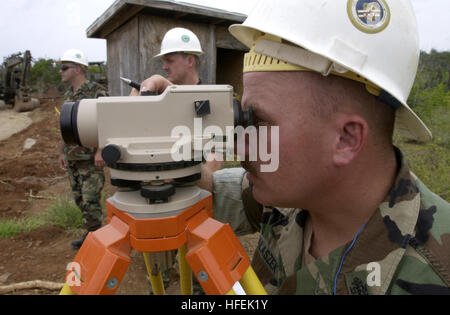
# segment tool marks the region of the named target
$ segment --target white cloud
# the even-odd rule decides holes
[[[448,15],[450,11],[450,1],[446,0],[413,0],[412,2],[418,22],[419,34],[421,46],[421,50],[429,51],[433,48],[439,51],[443,51],[450,50],[450,24],[448,21]]]
[[[91,60],[97,59],[104,60],[106,55],[106,42],[102,40],[86,39],[86,29],[96,18],[102,14],[111,3],[110,0],[95,1],[81,0],[77,1],[73,0],[56,1],[52,0],[15,0],[13,1],[1,1],[0,8],[2,15],[0,22],[0,43],[0,56],[4,57],[10,54],[29,49],[35,58],[50,58],[59,59],[66,49],[73,48],[78,48],[85,51]]]

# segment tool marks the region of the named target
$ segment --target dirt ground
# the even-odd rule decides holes
[[[8,109],[0,110],[0,219],[23,218],[46,210],[54,198],[65,194],[70,195],[70,189],[65,171],[61,170],[57,163],[58,149],[61,139],[59,129],[59,120],[54,107],[61,108],[62,98],[54,92],[39,96],[42,106],[29,113],[17,113]],[[0,286],[36,280],[49,281],[59,283],[65,282],[66,266],[76,257],[76,251],[71,248],[70,243],[81,235],[81,229],[77,235],[57,227],[46,227],[8,239],[0,239]],[[117,294],[128,295],[149,295],[149,286],[146,277],[146,270],[142,254],[132,251],[132,261]],[[253,252],[257,235],[239,239],[249,254]],[[53,295],[59,292],[37,289],[13,292],[9,294],[44,294]],[[107,180],[104,191],[108,197],[115,192]],[[177,279],[174,275],[169,292],[177,293]],[[28,139],[33,139],[37,142],[29,149],[23,148]]]

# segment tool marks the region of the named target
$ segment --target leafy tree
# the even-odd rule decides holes
[[[45,59],[41,58],[33,64],[30,71],[30,84],[33,88],[43,92],[50,87],[56,87],[60,84],[61,78],[59,71],[59,68],[56,63],[53,59]]]

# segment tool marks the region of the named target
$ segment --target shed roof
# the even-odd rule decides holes
[[[227,26],[234,23],[240,23],[244,22],[247,16],[243,14],[187,3],[170,0],[116,0],[87,30],[87,37],[105,39],[108,35],[139,13],[143,13],[176,19],[181,19],[204,23]]]

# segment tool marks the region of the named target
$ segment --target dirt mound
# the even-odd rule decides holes
[[[36,193],[46,188],[54,182],[55,178],[62,178],[66,173],[58,167],[57,161],[60,138],[58,123],[58,117],[54,108],[61,106],[62,99],[54,99],[52,100],[44,100],[42,106],[34,111],[26,114],[21,114],[26,116],[31,120],[32,124],[24,130],[19,132],[0,142],[0,201],[0,218],[15,218],[23,216],[26,212],[28,204],[27,200],[30,194]],[[27,139],[34,139],[35,143],[29,150],[24,149],[24,144]],[[1,111],[0,117],[9,116],[9,112]]]

